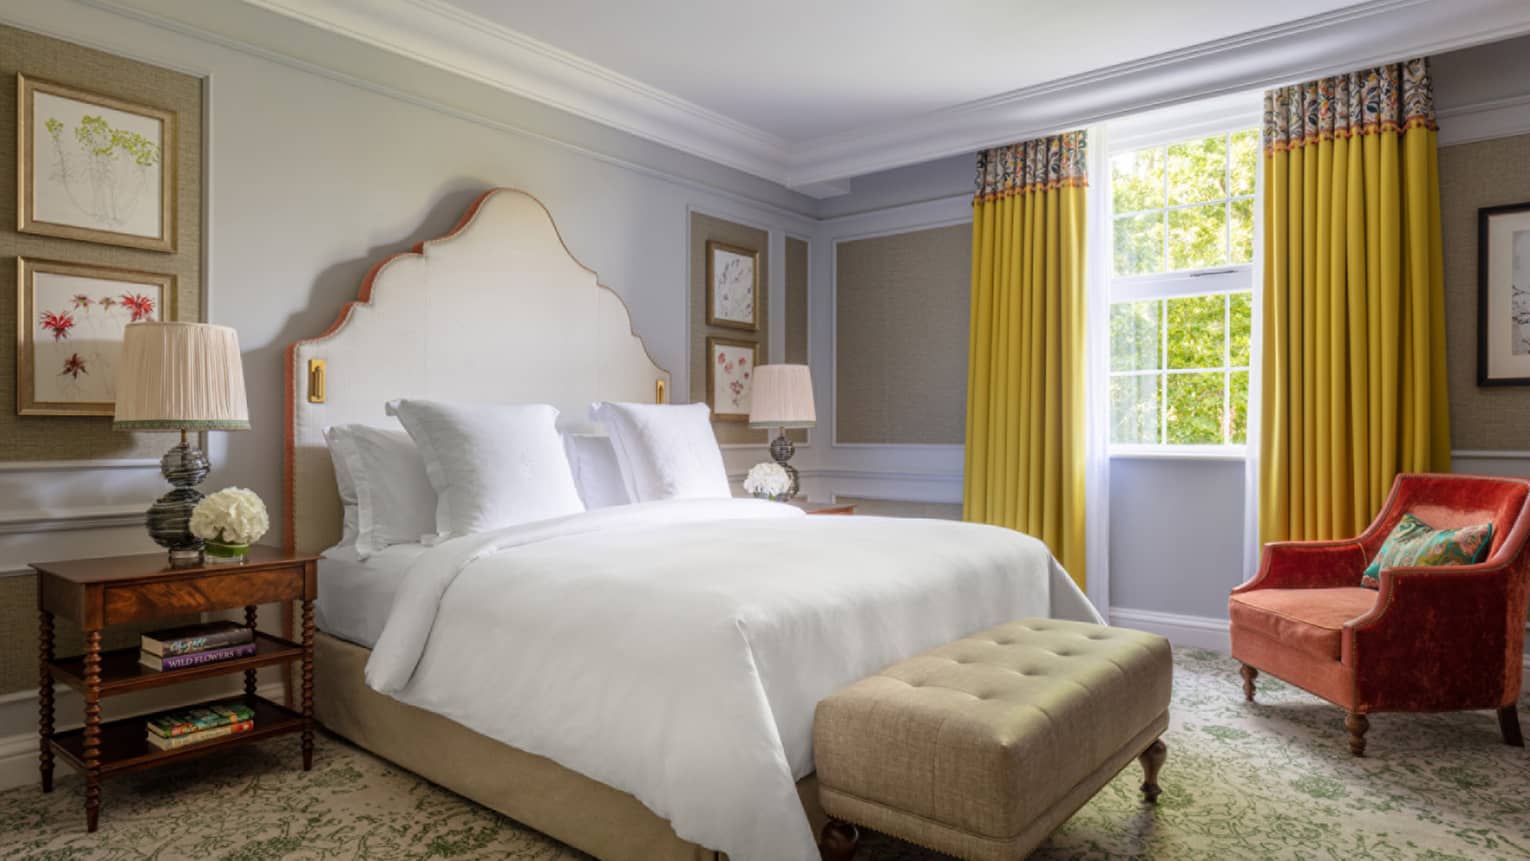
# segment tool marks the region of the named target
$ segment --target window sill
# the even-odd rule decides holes
[[[1112,446],[1107,456],[1111,459],[1223,461],[1228,462],[1244,462],[1246,458],[1246,448],[1241,446],[1193,445],[1152,445],[1150,446]]]

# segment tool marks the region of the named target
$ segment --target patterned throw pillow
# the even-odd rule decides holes
[[[1453,529],[1435,529],[1410,513],[1405,513],[1381,547],[1377,556],[1364,571],[1363,585],[1372,588],[1379,588],[1379,572],[1384,568],[1463,565],[1479,562],[1486,554],[1492,540],[1492,522]]]

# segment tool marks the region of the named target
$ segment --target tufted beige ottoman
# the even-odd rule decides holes
[[[819,702],[814,723],[814,750],[822,805],[832,820],[823,832],[825,858],[849,858],[856,848],[854,823],[966,859],[1022,859],[1136,757],[1140,757],[1146,775],[1142,789],[1149,802],[1158,798],[1157,773],[1167,750],[1159,738],[1167,727],[1172,675],[1171,649],[1164,638],[1138,631],[1051,619],[1024,619],[984,631],[898,663]]]

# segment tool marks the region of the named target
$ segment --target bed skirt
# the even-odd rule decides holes
[[[385,759],[428,780],[580,850],[607,861],[717,861],[727,856],[678,837],[669,823],[629,794],[563,767],[557,763],[486,737],[442,716],[400,702],[365,686],[363,671],[371,650],[320,632],[316,636],[315,671],[315,707],[317,720],[328,730]],[[810,775],[796,784],[815,834],[826,820],[818,801],[816,777]]]

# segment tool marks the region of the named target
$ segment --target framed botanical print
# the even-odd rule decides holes
[[[711,407],[713,420],[743,422],[749,419],[754,369],[758,363],[758,343],[714,337],[707,337],[707,404]]]
[[[706,245],[707,263],[707,325],[755,331],[759,331],[759,252],[715,241],[708,241]]]
[[[1478,304],[1478,385],[1486,386],[1530,385],[1530,202],[1479,209],[1478,266],[1479,291]]]
[[[173,112],[18,75],[18,231],[165,252],[175,251],[177,120]]]
[[[61,262],[18,258],[17,410],[20,415],[73,415],[112,416],[124,328],[131,322],[175,319],[176,276]]]

